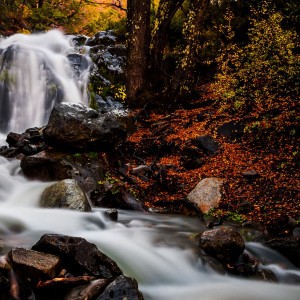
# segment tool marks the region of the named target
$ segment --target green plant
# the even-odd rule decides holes
[[[262,114],[267,111],[281,107],[282,105],[289,106],[292,97],[299,94],[299,86],[297,78],[300,76],[300,63],[299,56],[296,55],[296,33],[288,30],[284,30],[281,25],[283,18],[281,14],[272,10],[266,3],[260,11],[253,12],[252,25],[248,32],[249,43],[243,47],[234,43],[234,33],[231,26],[233,16],[229,13],[227,16],[228,25],[223,28],[227,38],[228,44],[222,51],[217,61],[219,69],[213,89],[222,105],[227,110],[232,112],[243,111],[247,112],[252,111]]]

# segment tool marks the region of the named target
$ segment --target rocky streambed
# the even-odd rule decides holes
[[[124,209],[146,213],[151,212],[151,207],[135,197],[134,193],[125,184],[108,175],[115,169],[124,169],[125,163],[118,149],[134,126],[132,117],[125,111],[111,111],[100,113],[81,104],[61,103],[53,109],[47,126],[43,128],[32,128],[21,134],[11,133],[7,136],[8,147],[3,146],[0,151],[1,155],[11,159],[19,159],[22,173],[31,180],[54,181],[43,190],[38,201],[38,206],[50,209],[58,208],[87,213],[97,207],[106,208],[105,215],[112,222],[118,222],[118,210]],[[31,249],[19,248],[12,248],[2,262],[1,271],[1,279],[4,296],[14,299],[20,296],[24,299],[90,299],[143,299],[135,280],[124,275],[118,265],[95,247],[96,246],[79,237],[50,234],[45,234]],[[214,202],[215,195],[220,186],[206,184],[204,187],[214,191],[210,194],[202,190],[193,191],[185,202],[185,210],[198,216],[199,230],[190,233],[186,241],[187,244],[192,244],[200,261],[209,269],[218,274],[229,274],[243,278],[272,282],[278,282],[282,280],[275,270],[265,267],[261,262],[261,257],[245,247],[245,240],[258,241],[280,252],[292,261],[295,267],[299,267],[299,238],[295,229],[297,225],[292,219],[283,220],[282,226],[290,227],[289,237],[274,236],[271,231],[267,234],[253,226],[249,228],[230,224],[211,222],[203,217],[204,209],[200,202],[203,193],[205,193],[205,203]],[[300,281],[300,273],[296,270],[284,278],[285,283],[296,283]],[[144,172],[142,165],[134,171],[140,176]],[[192,196],[197,201],[191,201]]]

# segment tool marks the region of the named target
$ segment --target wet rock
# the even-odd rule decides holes
[[[43,138],[41,131],[41,129],[37,128],[31,128],[27,130],[23,133],[22,134],[11,132],[7,135],[7,137],[6,141],[9,145],[10,149],[10,154],[14,152],[14,156],[16,156],[21,153],[25,155],[33,155],[41,151],[45,148],[45,146]],[[16,150],[12,152],[12,149]]]
[[[251,275],[251,279],[262,281],[272,282],[274,283],[278,283],[278,279],[274,273],[273,271],[266,269],[260,269],[256,271],[256,272],[252,277]]]
[[[45,189],[41,196],[40,203],[40,207],[55,208],[63,208],[81,211],[91,211],[91,208],[87,198],[84,193],[80,187],[74,179],[65,179],[50,186]]]
[[[96,111],[78,103],[76,104],[62,103],[56,106],[52,111],[49,122],[44,131],[44,135],[47,143],[55,147],[64,148],[70,150],[91,151],[95,150],[100,151],[107,151],[110,149],[115,147],[125,140],[126,134],[124,119],[113,113],[100,114]]]
[[[20,274],[25,278],[30,278],[30,281],[38,282],[40,280],[54,278],[58,273],[61,268],[60,261],[59,257],[53,255],[25,249],[20,248],[16,248],[11,250],[9,254],[9,259],[10,263],[15,271]]]
[[[95,245],[88,242],[83,238],[52,234],[45,234],[31,249],[48,253],[61,257],[63,267],[75,276],[87,275],[105,278],[115,277],[122,274],[122,273],[117,264],[103,253],[97,249]]]
[[[213,208],[219,207],[218,206],[223,196],[224,192],[223,184],[224,184],[223,180],[218,178],[206,178],[202,180],[201,180],[191,192],[187,195],[187,199],[192,202],[196,204],[203,213],[206,213]]]
[[[287,237],[283,238],[275,238],[265,242],[265,245],[277,251],[284,256],[297,267],[300,268],[300,238],[294,237]]]
[[[8,143],[9,147],[13,147],[17,145],[18,144],[23,143],[25,139],[27,139],[31,136],[28,134],[22,134],[11,132],[7,135],[6,142]]]
[[[84,56],[80,54],[74,53],[70,54],[68,54],[67,57],[73,70],[76,77],[77,78],[81,78],[82,73],[89,71],[90,65],[91,65],[87,58]]]
[[[107,287],[102,294],[98,296],[95,300],[104,300],[108,299],[121,300],[127,299],[134,300],[142,300],[144,299],[142,295],[139,291],[138,288],[138,284],[136,280],[132,278],[126,277],[122,275],[118,277],[110,284]]]
[[[104,195],[98,199],[96,201],[94,204],[99,207],[112,208],[122,209],[129,210],[134,210],[144,212],[146,211],[146,209],[141,202],[137,199],[131,194],[126,191],[122,186],[116,186],[108,183],[108,184],[104,183],[104,184],[106,191]]]
[[[64,158],[65,154],[46,151],[43,151],[31,156],[26,156],[22,158],[20,166],[25,176],[31,179],[36,179],[45,181],[60,180],[66,179],[68,178],[72,178],[71,171],[73,168],[71,164],[67,162]]]
[[[87,36],[83,35],[70,35],[69,37],[73,43],[75,47],[82,46],[85,44],[88,38]]]
[[[95,100],[97,104],[97,111],[101,112],[102,113],[106,113],[110,111],[117,110],[124,111],[124,105],[119,102],[114,100],[111,96],[104,98],[98,95],[96,95],[95,98]]]
[[[232,263],[236,261],[243,252],[245,248],[245,244],[243,238],[238,232],[231,228],[227,227],[221,227],[216,229],[208,230],[202,233],[199,240],[199,247],[205,251],[209,255],[219,260],[222,264]]]
[[[110,45],[115,43],[116,41],[116,39],[114,35],[112,30],[107,30],[109,31],[102,31],[98,32],[92,37],[87,40],[86,43],[87,46],[106,45]]]
[[[118,219],[118,210],[116,209],[109,209],[111,210],[106,210],[105,213],[105,215],[111,219],[111,220],[116,222]]]
[[[220,146],[218,142],[212,137],[208,135],[202,135],[204,136],[200,136],[193,140],[193,143],[198,147],[202,149],[208,154],[212,155],[217,154],[220,148]]]
[[[221,136],[225,138],[229,141],[233,141],[238,140],[243,136],[244,132],[245,125],[243,122],[237,121],[231,121],[227,123],[225,123],[217,128],[217,132],[219,136]]]

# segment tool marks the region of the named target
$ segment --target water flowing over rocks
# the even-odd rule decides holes
[[[222,227],[215,229],[206,231],[201,234],[199,241],[199,245],[206,253],[219,260],[223,264],[235,262],[243,252],[245,248],[245,244],[243,238],[238,232],[231,228],[227,227]]]
[[[265,242],[265,245],[277,251],[284,256],[290,260],[296,267],[300,268],[300,238],[294,237],[286,237],[284,238],[275,238]]]
[[[135,279],[124,276],[116,263],[107,256],[97,249],[95,245],[88,242],[82,238],[52,234],[46,234],[33,246],[31,250],[20,248],[16,248],[11,250],[8,255],[6,264],[0,264],[0,277],[1,299],[29,299],[46,300],[51,299],[80,300],[85,299],[89,300],[114,299],[122,300],[124,299],[143,300],[143,295],[138,289],[138,285]]]
[[[117,115],[112,113],[100,114],[96,111],[80,104],[74,104],[62,103],[53,109],[47,126],[44,131],[44,135],[47,143],[58,148],[89,151],[97,149],[99,151],[105,150],[116,147],[116,146],[126,139],[126,133],[125,124],[121,122]]]
[[[88,67],[84,73],[83,68],[74,81],[71,67],[66,56],[67,51],[74,51],[69,42],[61,32],[57,30],[53,30],[43,34],[30,35],[18,34],[10,37],[0,42],[0,87],[0,132],[6,133],[10,131],[14,131],[19,132],[31,126],[43,126],[48,120],[52,108],[63,101],[68,102],[79,102],[86,103],[88,102],[86,90],[88,73]]]
[[[82,190],[78,184],[74,179],[66,179],[52,185],[45,189],[41,196],[40,203],[40,207],[53,208],[64,208],[76,210],[81,211],[91,211],[91,208],[87,198]]]
[[[223,184],[224,184],[223,180],[218,178],[206,178],[202,180],[201,180],[191,192],[187,195],[187,199],[192,202],[198,205],[198,206],[203,213],[207,213],[211,210],[210,209],[218,207],[219,204],[222,198],[224,192],[223,188]]]

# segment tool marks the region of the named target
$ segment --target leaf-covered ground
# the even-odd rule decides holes
[[[225,218],[237,221],[251,221],[255,223],[264,225],[283,216],[289,216],[299,221],[300,217],[299,176],[299,141],[297,137],[284,137],[278,140],[259,139],[256,133],[243,133],[241,138],[236,140],[229,140],[217,134],[217,128],[223,124],[232,121],[243,121],[238,116],[232,117],[225,116],[215,108],[212,101],[202,98],[184,106],[178,107],[168,113],[155,110],[147,110],[140,111],[136,121],[137,129],[134,134],[129,137],[124,149],[124,153],[128,175],[127,186],[149,207],[169,206],[165,203],[181,203],[200,180],[209,177],[216,177],[225,179],[225,187],[226,193],[223,203],[212,214],[217,218]],[[214,155],[203,153],[193,152],[192,140],[201,135],[210,135],[220,144],[220,150]],[[132,175],[131,170],[140,165],[147,165],[149,169],[139,176]],[[253,179],[248,179],[243,176],[243,172],[252,170],[257,173],[257,177]],[[197,156],[190,165],[184,160],[192,155]]]

